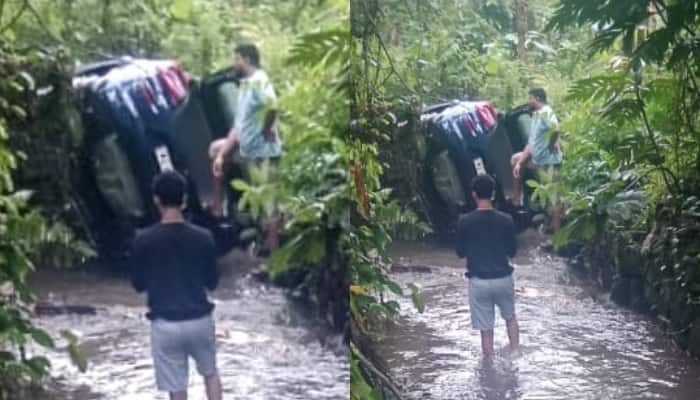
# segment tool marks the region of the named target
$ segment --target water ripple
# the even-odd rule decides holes
[[[700,398],[700,365],[670,343],[653,321],[605,301],[596,300],[597,296],[590,289],[569,282],[576,281],[561,260],[542,253],[531,245],[516,260],[516,306],[521,328],[522,355],[512,359],[502,351],[493,364],[484,364],[480,355],[479,333],[471,329],[468,301],[467,282],[462,275],[462,262],[455,257],[451,250],[398,244],[393,250],[394,258],[411,264],[438,265],[432,273],[394,273],[394,278],[404,283],[417,282],[423,289],[426,302],[426,312],[421,314],[416,311],[408,297],[396,297],[402,307],[402,317],[374,347],[409,396],[415,399],[472,399],[476,400],[527,399],[637,400],[642,399],[660,399],[695,400]],[[497,348],[507,345],[504,322],[497,319],[495,335]]]
[[[223,383],[225,399],[305,400],[310,399],[329,400],[346,399],[349,391],[348,355],[343,352],[337,353],[322,343],[313,330],[315,324],[311,322],[288,302],[281,290],[263,285],[250,279],[243,279],[237,283],[216,293],[216,335],[218,348],[217,361]],[[144,317],[145,307],[135,305],[101,304],[96,315],[64,315],[41,318],[38,322],[53,333],[63,329],[72,329],[81,335],[83,349],[88,358],[89,370],[83,374],[78,372],[64,352],[53,352],[49,354],[53,366],[52,373],[62,388],[65,398],[73,400],[101,399],[126,399],[131,400],[165,398],[164,394],[156,392],[150,348],[149,322]],[[96,285],[93,290],[82,289],[78,299],[69,293],[62,296],[69,303],[90,301],[98,303],[111,296],[101,291],[108,291],[116,298],[122,298],[115,291],[128,296],[129,290],[125,283],[113,281],[102,285]],[[205,399],[203,384],[194,367],[190,365],[189,399]]]

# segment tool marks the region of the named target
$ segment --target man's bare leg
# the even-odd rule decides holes
[[[485,358],[491,358],[494,354],[494,334],[492,329],[487,331],[480,331],[481,335],[481,340],[482,352]]]
[[[517,177],[513,173],[512,196],[511,201],[514,206],[521,206],[521,197],[522,181],[521,177],[523,172],[521,170],[521,176]],[[511,160],[511,164],[512,172],[515,166],[519,161],[522,156],[522,153],[517,153],[512,156]]]
[[[212,188],[212,201],[210,205],[210,210],[213,215],[219,217],[224,215],[223,205],[225,192],[225,184],[226,186],[225,177],[226,163],[225,161],[221,176],[213,175]],[[212,164],[226,142],[226,139],[218,139],[211,143],[209,150],[209,156]],[[232,152],[236,150],[238,143],[237,139],[234,139],[231,149]]]
[[[220,217],[223,215],[223,181],[221,178],[214,176],[212,184],[212,201],[210,206],[210,210],[213,216]]]
[[[275,250],[279,248],[279,238],[281,226],[282,219],[280,215],[276,214],[268,219],[264,225],[265,244],[264,245],[267,250],[271,251]]]
[[[220,379],[218,372],[216,372],[209,376],[204,377],[206,390],[207,400],[222,400],[222,387]]]
[[[515,353],[519,348],[519,328],[517,318],[514,318],[510,320],[506,320],[506,326],[510,344],[510,350]]]
[[[517,178],[513,177],[512,198],[511,200],[513,205],[518,207],[522,205],[521,198],[521,193],[522,183],[520,178]]]
[[[212,178],[212,201],[210,205],[210,212],[215,216],[223,216],[223,178],[219,176],[213,175]],[[217,139],[210,144],[208,154],[209,152],[210,163],[214,161],[224,143],[225,139]]]
[[[563,207],[561,204],[557,204],[552,207],[550,216],[551,218],[551,222],[552,232],[557,233],[561,227],[561,219],[563,211]]]
[[[170,400],[187,400],[187,391],[182,391],[178,392],[169,392],[170,398]]]

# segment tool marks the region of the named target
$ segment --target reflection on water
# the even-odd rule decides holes
[[[506,399],[513,399],[520,398],[517,369],[516,365],[507,358],[498,358],[493,360],[483,360],[476,371],[477,379],[479,384],[480,398],[489,400]]]
[[[426,313],[420,314],[414,309],[409,298],[399,298],[403,315],[373,347],[411,399],[592,399],[635,399],[700,399],[700,364],[676,348],[658,326],[644,317],[603,301],[596,300],[593,290],[576,283],[560,259],[546,256],[532,244],[537,238],[528,233],[524,238],[524,248],[516,259],[516,309],[520,321],[522,349],[519,356],[511,357],[502,350],[491,364],[481,359],[479,333],[471,329],[466,281],[462,274],[463,264],[451,250],[412,244],[397,244],[392,250],[396,263],[434,265],[432,273],[398,273],[393,276],[401,282],[417,282],[423,287],[426,303]],[[496,347],[505,348],[508,342],[503,321],[497,320],[495,333]]]
[[[323,334],[314,330],[316,324],[309,321],[302,311],[288,302],[281,290],[261,284],[239,270],[223,277],[221,287],[215,292],[218,356],[218,364],[224,387],[224,399],[346,399],[349,391],[348,356],[336,337],[326,338],[327,343],[321,343]],[[69,274],[71,281],[38,277],[34,285],[44,295],[69,304],[89,304],[97,306],[97,316],[64,315],[40,318],[39,323],[53,332],[69,328],[82,334],[83,348],[89,359],[89,370],[84,374],[79,373],[63,352],[50,353],[54,374],[63,394],[60,398],[75,400],[98,399],[155,399],[167,397],[156,392],[150,350],[148,321],[144,317],[143,298],[134,294],[123,280],[101,278],[91,275]],[[203,383],[191,364],[189,399],[205,399]]]

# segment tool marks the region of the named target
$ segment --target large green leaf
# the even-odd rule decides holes
[[[420,289],[417,285],[413,283],[408,283],[408,287],[411,291],[411,298],[416,309],[422,314],[425,310],[425,304],[424,300],[423,295]]]
[[[29,372],[31,377],[36,381],[38,381],[42,378],[47,375],[50,367],[50,363],[48,359],[44,357],[38,356],[37,357],[33,357],[23,362],[27,367],[28,372]]]
[[[38,343],[43,346],[52,348],[54,347],[54,343],[53,339],[49,335],[49,334],[43,330],[39,329],[33,329],[31,333],[33,339]]]
[[[170,11],[174,18],[179,20],[184,21],[189,19],[192,11],[192,0],[173,0],[170,6]]]
[[[400,285],[393,281],[390,281],[386,282],[386,284],[387,288],[388,287],[390,291],[398,295],[402,295],[403,293],[402,289],[401,289]]]
[[[82,372],[86,372],[88,365],[87,359],[85,354],[82,350],[79,343],[79,339],[74,333],[69,330],[61,330],[61,335],[68,343],[67,349],[72,363]]]

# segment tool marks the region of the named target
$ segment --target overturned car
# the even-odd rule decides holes
[[[176,169],[188,179],[188,201],[185,216],[192,222],[210,229],[214,234],[219,249],[222,253],[236,246],[245,246],[259,236],[256,224],[239,213],[231,212],[224,218],[214,216],[209,210],[214,194],[214,183],[208,151],[210,143],[215,139],[226,135],[233,122],[237,79],[228,70],[200,79],[191,78],[175,61],[122,58],[82,66],[75,71],[73,81],[84,128],[83,155],[80,190],[89,214],[90,229],[100,257],[118,258],[126,254],[129,242],[137,230],[158,221],[158,212],[152,201],[151,182],[155,175],[166,169]],[[229,192],[228,210],[235,210],[235,199],[233,193]],[[245,171],[238,171],[239,176],[245,176]]]
[[[511,196],[513,182],[511,160],[513,154],[523,149],[527,143],[530,121],[530,110],[528,106],[518,107],[506,114],[497,113],[490,101],[455,101],[427,107],[421,112],[419,138],[424,151],[419,152],[424,172],[422,187],[427,198],[428,211],[435,231],[442,236],[449,236],[453,234],[460,214],[473,210],[476,206],[469,190],[472,178],[479,174],[489,174],[495,179],[497,186],[494,202],[495,207],[512,215],[520,232],[530,226],[537,209],[529,200],[532,190],[526,186],[524,190],[525,206],[516,208],[507,201]],[[525,171],[523,181],[536,178],[532,171]]]

